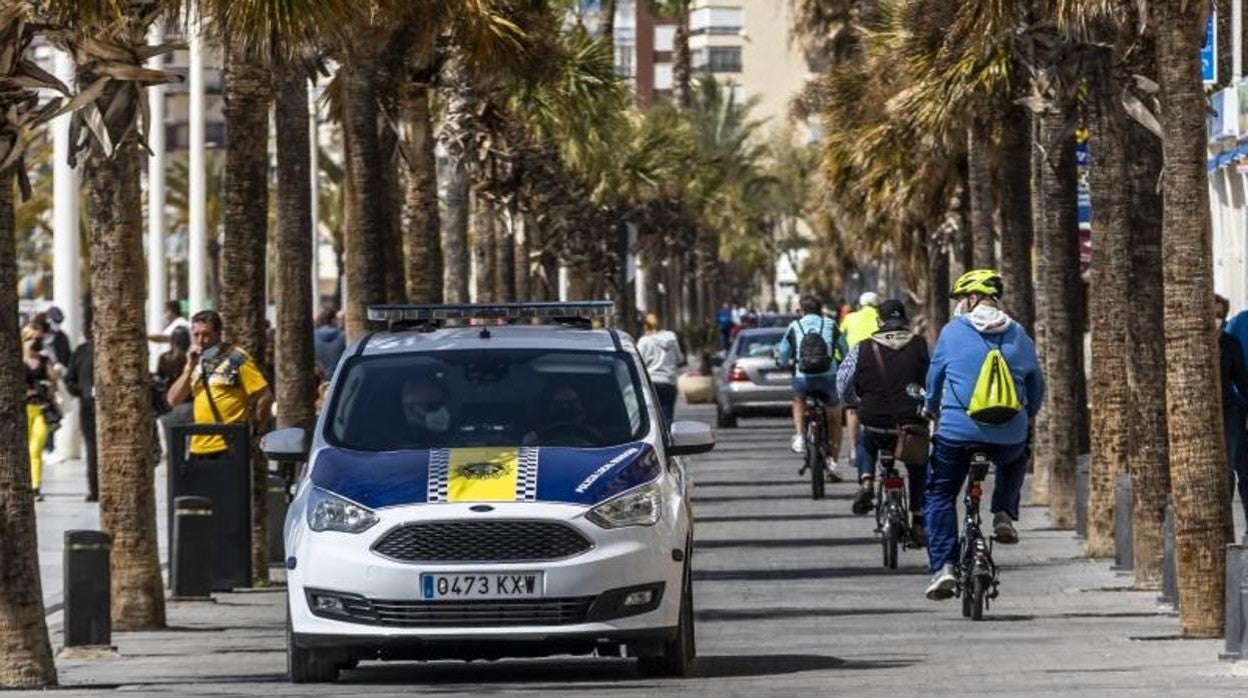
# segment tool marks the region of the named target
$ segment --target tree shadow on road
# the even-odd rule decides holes
[[[713,570],[694,570],[693,577],[695,581],[783,581],[833,579],[860,577],[924,576],[930,574],[926,566],[918,566],[888,570],[882,568],[859,566],[840,567],[794,568],[725,569]]]
[[[693,503],[700,504],[747,502],[754,502],[766,500],[777,500],[798,501],[804,498],[801,493],[781,493],[768,492],[768,493],[740,495],[712,496],[700,496],[696,494],[693,497]],[[838,493],[830,492],[825,495],[825,500],[830,501],[835,500],[850,501],[856,496],[852,492]]]
[[[932,613],[930,610],[918,611],[908,608],[862,608],[844,609],[820,607],[816,608],[782,607],[766,607],[762,608],[704,609],[696,611],[696,619],[700,622],[730,622],[780,619],[833,618],[860,616],[905,615],[920,613]]]
[[[704,516],[695,514],[695,521],[699,524],[732,523],[794,522],[803,521],[828,521],[842,519],[861,519],[862,517],[848,513],[844,514],[831,513],[823,514],[810,514],[793,513],[789,514],[755,514],[733,515],[712,515]]]
[[[879,545],[878,539],[871,536],[837,538],[833,537],[815,538],[775,539],[702,540],[695,540],[695,550],[730,549],[772,549],[818,547],[840,547],[874,545]]]

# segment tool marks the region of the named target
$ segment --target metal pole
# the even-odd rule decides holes
[[[165,101],[166,87],[162,84],[149,87],[150,121],[150,130],[148,134],[148,144],[152,154],[148,162],[148,247],[147,251],[148,273],[148,329],[150,333],[158,333],[163,329],[164,323],[162,310],[168,294],[165,242],[165,168],[166,156],[165,119]],[[152,26],[149,39],[151,43],[158,45],[164,42],[164,23],[158,22]],[[162,55],[149,59],[149,67],[159,71],[165,62]]]
[[[1242,0],[1232,0],[1231,6],[1232,16],[1231,36],[1232,56],[1232,76],[1229,82],[1234,83],[1236,79],[1243,75],[1243,44],[1242,40],[1243,14]]]
[[[68,154],[71,147],[69,135],[70,115],[58,117],[52,124],[54,161],[53,171],[53,301],[64,312],[64,320],[60,327],[73,344],[78,342],[82,331],[82,297],[80,284],[81,264],[79,199],[80,185],[80,172],[68,164]],[[78,410],[65,404],[61,433],[56,440],[56,455],[61,458],[76,458],[80,451],[80,427]],[[69,53],[57,50],[55,54],[54,69],[58,78],[71,88],[75,83],[75,65]]]
[[[194,313],[205,308],[207,301],[207,273],[206,264],[207,242],[206,217],[205,100],[203,42],[200,28],[197,24],[190,29],[189,43],[190,55],[188,71],[189,95],[189,177],[188,193],[189,222],[187,258],[188,262],[188,283],[190,311]]]

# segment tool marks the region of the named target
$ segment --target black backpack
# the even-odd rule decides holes
[[[797,364],[800,371],[804,374],[823,374],[832,369],[832,360],[831,349],[822,335],[826,319],[821,318],[821,324],[818,332],[808,332],[803,329],[799,319],[796,324],[797,328],[803,332],[797,351]]]

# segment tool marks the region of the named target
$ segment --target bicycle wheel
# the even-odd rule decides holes
[[[987,578],[982,575],[977,575],[973,582],[972,593],[967,596],[971,598],[971,616],[972,620],[977,621],[982,620],[985,603],[985,598],[987,591]]]
[[[895,516],[890,512],[888,522],[886,525],[882,543],[883,547],[883,563],[885,568],[892,569],[896,569],[898,564],[900,528]]]
[[[808,446],[807,462],[809,473],[811,477],[812,495],[812,499],[819,500],[825,498],[825,463],[821,448],[811,448]]]

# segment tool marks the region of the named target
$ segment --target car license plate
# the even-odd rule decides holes
[[[447,574],[421,574],[421,598],[427,600],[440,600],[534,598],[543,596],[543,577],[541,572],[522,572],[518,573],[469,573]]]

